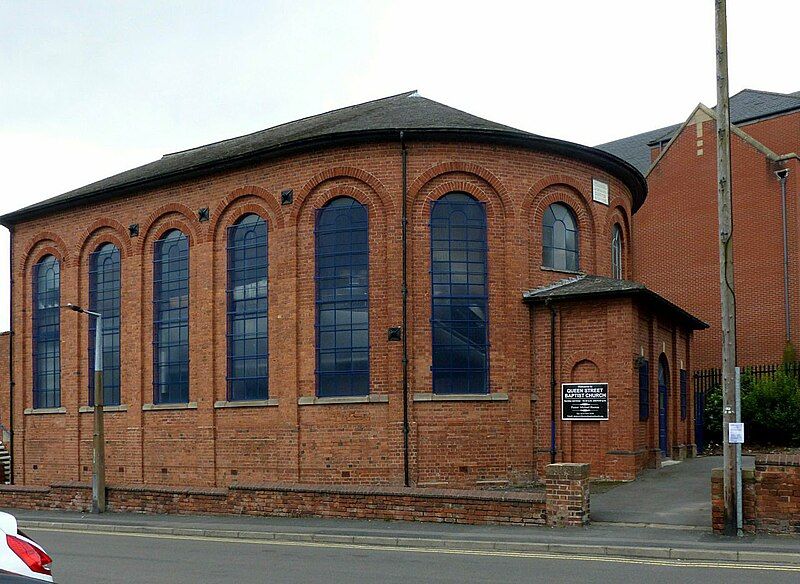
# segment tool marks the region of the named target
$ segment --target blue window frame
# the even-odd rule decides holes
[[[622,234],[620,226],[618,224],[614,224],[612,231],[611,260],[612,258],[612,278],[619,279],[623,279],[622,244]]]
[[[484,204],[465,193],[449,193],[432,204],[430,224],[432,305],[431,323],[432,337],[432,372],[433,392],[441,394],[464,393],[489,393],[487,250],[487,224]]]
[[[154,403],[187,403],[189,396],[189,332],[188,328],[189,306],[189,249],[187,237],[178,230],[170,230],[154,243],[154,327],[153,353],[154,365]]]
[[[649,414],[650,406],[649,402],[650,392],[650,380],[649,363],[647,360],[643,360],[639,367],[639,417],[640,421],[645,421],[649,419]]]
[[[33,367],[33,408],[55,408],[61,406],[60,383],[60,264],[54,256],[48,254],[34,266],[32,287],[33,291],[32,361]]]
[[[228,401],[249,400],[264,400],[268,398],[268,238],[266,221],[257,215],[249,214],[242,217],[228,229],[227,236],[227,397]]]
[[[102,315],[103,325],[103,405],[120,405],[120,253],[117,247],[110,243],[102,245],[91,254],[89,260],[89,302],[90,310],[98,312]],[[89,370],[88,380],[89,398],[88,403],[94,406],[94,370],[96,319],[89,317]]]
[[[369,269],[368,215],[366,208],[357,201],[347,196],[334,199],[317,211],[315,236],[316,298],[316,375],[318,396],[350,396],[367,395],[369,390]]]
[[[553,203],[546,210],[543,218],[542,237],[543,246],[542,259],[543,266],[557,270],[568,271],[579,271],[579,234],[575,215],[569,207],[561,203]]]
[[[687,411],[688,375],[686,370],[680,369],[680,410],[681,420],[685,420],[687,415]]]

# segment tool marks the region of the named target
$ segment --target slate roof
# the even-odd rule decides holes
[[[10,225],[25,219],[167,183],[279,155],[315,148],[373,140],[399,140],[399,131],[403,131],[408,140],[453,138],[463,140],[497,142],[566,155],[601,167],[621,179],[634,194],[634,212],[642,203],[646,195],[646,183],[640,173],[626,162],[597,149],[530,133],[484,119],[423,97],[412,91],[301,119],[242,136],[166,155],[158,160],[104,179],[0,217],[0,224]]]
[[[785,94],[746,89],[730,97],[730,106],[731,122],[736,125],[795,110],[800,109],[800,92]],[[650,155],[650,145],[669,140],[676,131],[680,128],[681,124],[673,125],[602,144],[595,147],[626,160],[645,175],[648,171],[651,164]]]
[[[669,313],[688,324],[693,330],[706,329],[709,325],[646,287],[644,284],[632,281],[591,275],[579,275],[544,286],[523,293],[523,301],[533,304],[543,303],[549,300],[554,302],[559,301],[619,297],[635,297]]]

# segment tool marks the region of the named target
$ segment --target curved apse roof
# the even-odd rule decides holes
[[[633,194],[634,213],[645,200],[647,189],[645,179],[634,166],[608,152],[573,143],[537,135],[487,120],[423,97],[413,91],[336,110],[290,122],[250,134],[166,155],[155,161],[1,216],[0,223],[9,226],[21,221],[53,212],[119,196],[216,171],[252,163],[262,159],[318,148],[371,141],[399,140],[399,134],[402,130],[407,141],[447,139],[505,144],[564,155],[601,168],[621,180]]]

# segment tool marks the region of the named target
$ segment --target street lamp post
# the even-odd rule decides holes
[[[103,348],[102,315],[97,312],[86,310],[79,306],[67,303],[67,308],[79,313],[83,313],[96,319],[95,351],[94,368],[95,381],[94,386],[94,403],[93,462],[92,487],[92,513],[104,513],[106,505],[104,429],[103,406],[104,399],[103,382]]]

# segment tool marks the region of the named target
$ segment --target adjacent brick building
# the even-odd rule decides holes
[[[683,457],[693,451],[690,380],[692,333],[704,323],[629,278],[636,271],[630,242],[633,217],[647,196],[644,179],[633,166],[602,151],[515,130],[408,93],[308,118],[238,138],[182,152],[1,217],[12,233],[13,457],[15,482],[31,485],[88,480],[91,472],[93,319],[58,307],[71,303],[104,312],[106,466],[109,483],[212,487],[261,482],[479,487],[542,480],[548,462],[590,462],[593,475],[628,479],[663,456]],[[560,384],[568,382],[608,382],[608,421],[561,421]]]
[[[785,94],[745,90],[731,97],[731,144],[735,274],[738,363],[743,366],[780,362],[787,340],[795,342],[800,319],[800,200],[798,196],[798,155],[800,151],[800,93]],[[716,119],[714,111],[699,104],[683,124],[664,128],[597,146],[634,164],[647,177],[649,197],[633,223],[633,277],[709,323],[711,328],[697,335],[694,350],[695,369],[721,366],[721,347],[716,157]],[[784,174],[786,202],[782,210],[781,179]],[[786,229],[784,257],[784,216]]]

